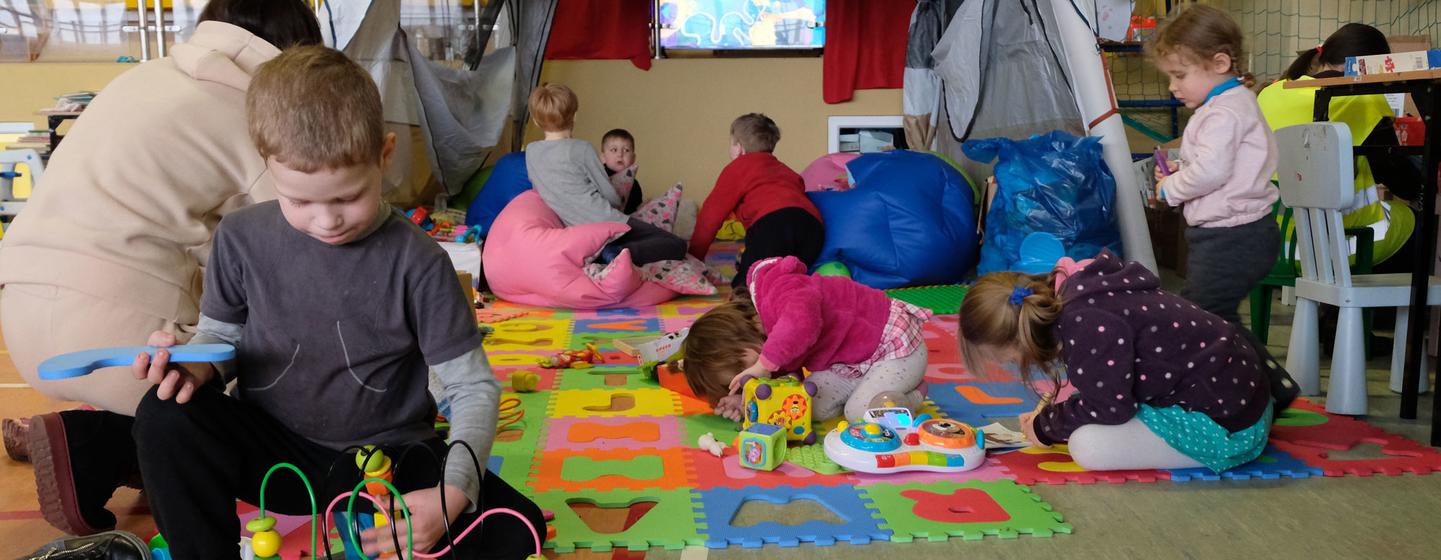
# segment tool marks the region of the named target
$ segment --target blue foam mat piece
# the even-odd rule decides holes
[[[928,397],[949,417],[976,426],[988,424],[995,418],[1014,417],[1020,414],[1033,411],[1040,402],[1039,396],[1023,382],[984,382],[964,384],[978,389],[991,397],[1005,397],[1021,399],[1019,403],[997,404],[980,404],[972,402],[957,392],[956,388],[962,384],[952,383],[930,383]]]
[[[706,546],[710,548],[726,548],[734,543],[746,548],[759,548],[768,543],[784,547],[795,547],[804,541],[820,546],[830,546],[841,541],[856,545],[867,544],[873,541],[889,541],[893,532],[880,528],[880,516],[854,486],[812,486],[799,487],[715,489],[701,491],[701,509],[707,529],[703,531],[707,537]],[[745,501],[761,500],[776,504],[784,504],[803,499],[815,500],[844,521],[841,525],[814,520],[794,525],[786,525],[772,521],[765,521],[749,527],[735,527],[730,523]]]
[[[1207,468],[1175,469],[1169,471],[1172,482],[1235,480],[1251,480],[1258,479],[1269,480],[1283,478],[1308,478],[1314,476],[1323,476],[1323,469],[1310,466],[1286,453],[1273,445],[1268,445],[1258,460],[1241,465],[1218,474]]]
[[[135,346],[131,347],[116,347],[87,350],[58,355],[44,361],[37,367],[39,379],[51,380],[72,378],[86,375],[100,368],[132,365],[139,353],[147,353],[153,358],[160,348],[152,346]],[[215,362],[230,360],[235,357],[235,348],[228,344],[197,344],[195,345],[179,345],[166,348],[170,353],[170,363]]]

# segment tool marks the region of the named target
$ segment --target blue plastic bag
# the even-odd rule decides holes
[[[978,274],[1018,269],[1022,242],[1030,233],[1043,232],[1055,236],[1064,245],[1066,256],[1076,259],[1094,258],[1103,248],[1121,256],[1121,242],[1114,208],[1115,178],[1104,162],[1099,137],[1078,138],[1060,130],[1019,141],[1003,138],[966,141],[961,148],[970,159],[985,163],[999,158],[995,171],[997,190],[986,220],[980,259],[977,269]]]

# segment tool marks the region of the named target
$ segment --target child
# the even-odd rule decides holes
[[[191,343],[226,342],[238,347],[235,363],[173,365],[162,349],[153,361],[141,353],[132,367],[137,378],[157,384],[139,404],[133,432],[154,517],[175,558],[235,558],[241,529],[234,512],[236,499],[259,504],[261,480],[272,465],[287,461],[306,473],[321,507],[362,479],[350,450],[361,444],[377,444],[393,461],[394,481],[410,510],[416,551],[441,548],[447,523],[459,533],[482,511],[501,507],[519,510],[543,531],[540,509],[493,473],[478,472],[464,449],[451,453],[443,474],[438,464],[445,445],[434,429],[436,404],[427,388],[429,370],[438,375],[451,408],[452,439],[470,444],[484,469],[495,432],[499,387],[481,347],[481,339],[445,252],[409,221],[381,201],[381,181],[394,153],[395,135],[384,133],[379,92],[366,71],[337,51],[318,46],[289,49],[259,69],[246,91],[250,134],[274,180],[278,200],[237,211],[220,222],[206,273],[198,332]],[[533,552],[532,536],[515,521],[492,522],[458,544],[463,557],[522,558]],[[296,476],[272,477],[264,497],[268,509],[289,514],[308,514],[312,497]],[[395,548],[389,529],[363,532],[363,547],[369,556]],[[175,344],[174,336],[156,331],[149,342],[160,347]],[[236,380],[238,399],[223,394],[221,385]]]
[[[1024,373],[1038,366],[1059,386],[1062,370],[1077,394],[1020,416],[1021,429],[1037,447],[1069,442],[1069,450],[1079,465],[1092,470],[1210,467],[1218,472],[1254,460],[1264,448],[1274,411],[1286,407],[1298,390],[1284,370],[1249,340],[1240,327],[1160,289],[1159,279],[1138,263],[1122,261],[1107,250],[1095,259],[1077,263],[1065,257],[1050,274],[1035,276],[1014,272],[994,273],[981,278],[966,294],[960,310],[960,343],[967,367],[978,371],[989,362],[1016,363]]]
[[[609,261],[623,249],[629,249],[633,265],[643,265],[658,261],[683,260],[686,253],[685,241],[658,227],[630,217],[620,211],[624,203],[611,184],[593,147],[585,141],[573,139],[574,115],[578,108],[578,99],[568,87],[557,84],[544,84],[533,91],[529,99],[529,107],[536,125],[544,131],[544,139],[526,146],[527,171],[537,193],[567,226],[609,221],[627,224],[631,229],[602,250],[602,260]]]
[[[813,265],[822,248],[825,234],[820,213],[806,195],[802,178],[772,155],[781,133],[775,122],[763,114],[751,113],[735,119],[730,128],[730,155],[732,162],[725,167],[698,214],[695,228],[690,241],[690,254],[703,260],[724,220],[733,212],[746,229],[744,251],[731,286],[738,288],[745,284],[748,271],[755,263],[770,257],[793,256],[808,267]]]
[[[1238,304],[1274,265],[1280,246],[1280,231],[1270,212],[1280,193],[1269,181],[1277,166],[1277,148],[1272,134],[1249,87],[1251,76],[1242,72],[1242,34],[1237,24],[1221,11],[1206,5],[1192,4],[1164,25],[1148,48],[1157,67],[1170,78],[1170,92],[1187,107],[1197,109],[1184,130],[1181,157],[1185,167],[1167,177],[1157,170],[1157,191],[1171,206],[1180,206],[1190,227],[1185,233],[1189,248],[1187,283],[1180,294],[1231,323],[1239,323]]]
[[[629,188],[617,190],[617,194],[624,198],[623,212],[628,215],[633,214],[640,206],[644,198],[640,184],[636,178],[636,159],[635,140],[627,130],[617,128],[606,132],[602,140],[602,161],[613,185],[622,185],[629,183]],[[625,172],[620,178],[616,176]]]
[[[775,372],[798,372],[803,367],[812,372],[807,379],[818,386],[811,413],[817,422],[843,415],[854,423],[879,396],[903,395],[901,406],[917,409],[923,400],[922,387],[928,356],[921,329],[931,313],[843,277],[808,276],[806,266],[795,257],[761,259],[750,268],[748,297],[740,295],[702,315],[691,327],[683,346],[684,372],[693,391],[716,407],[716,413],[738,421],[741,411],[739,391],[751,377],[768,378]]]

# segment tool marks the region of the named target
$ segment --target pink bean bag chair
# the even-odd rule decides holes
[[[802,171],[801,175],[807,192],[828,191],[842,191],[849,190],[850,186],[848,181],[846,164],[860,155],[853,153],[833,153],[819,157]]]
[[[586,260],[598,254],[604,245],[629,229],[627,225],[619,223],[597,223],[566,228],[559,218],[534,191],[527,191],[514,198],[497,217],[484,244],[483,253],[484,273],[491,289],[501,299],[526,305],[588,310],[606,308],[651,306],[673,299],[677,293],[653,282],[647,282],[632,263],[629,251],[624,251],[610,263],[600,280],[594,280],[582,270]]]

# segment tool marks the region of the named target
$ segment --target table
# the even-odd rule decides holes
[[[1417,215],[1418,226],[1413,235],[1421,235],[1414,262],[1408,336],[1406,346],[1400,418],[1413,419],[1417,418],[1419,380],[1426,372],[1420,371],[1424,337],[1429,327],[1429,308],[1426,296],[1436,252],[1436,203],[1441,147],[1441,110],[1441,69],[1388,74],[1289,81],[1285,88],[1319,87],[1315,97],[1314,121],[1328,121],[1330,100],[1334,97],[1393,93],[1409,93],[1426,124],[1425,146],[1389,148],[1423,156],[1424,179],[1420,194],[1421,211]],[[1441,446],[1441,398],[1433,397],[1432,428],[1429,442],[1433,446]],[[1363,154],[1371,149],[1363,146],[1356,149]]]

